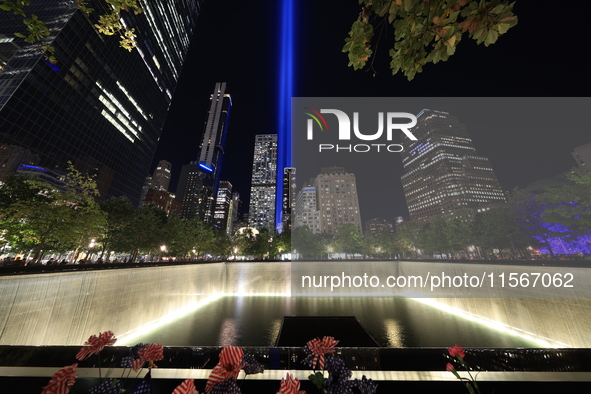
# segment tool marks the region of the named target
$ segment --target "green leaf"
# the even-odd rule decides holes
[[[496,42],[498,38],[498,32],[494,30],[489,30],[487,34],[487,36],[484,42],[485,46],[488,46]]]
[[[317,387],[322,390],[325,387],[324,378],[323,374],[321,372],[317,372],[314,374],[309,375],[308,379]]]
[[[505,10],[505,6],[504,4],[500,4],[498,5],[490,11],[491,13],[496,14],[500,14]]]
[[[403,0],[403,3],[404,11],[409,12],[412,10],[416,2],[416,0]]]

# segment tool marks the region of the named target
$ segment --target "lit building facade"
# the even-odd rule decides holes
[[[445,112],[424,109],[417,116],[417,125],[410,130],[417,137],[417,141],[410,141],[408,148],[401,152],[404,171],[402,183],[411,221],[424,221],[433,216],[452,213],[465,208],[473,208],[506,201],[505,197],[490,163],[486,157],[478,155],[464,125],[459,122],[458,118]]]
[[[169,186],[171,178],[172,164],[164,160],[160,160],[153,174],[151,187],[154,189],[168,191]]]
[[[203,190],[202,183],[203,182],[202,175],[198,168],[198,163],[194,161],[182,167],[176,194],[177,201],[181,202],[182,207],[180,217],[186,219],[191,219],[199,216],[200,209],[202,206],[203,201],[202,194]]]
[[[349,224],[354,224],[359,232],[362,233],[362,228],[355,174],[347,173],[344,167],[330,167],[321,169],[321,173],[316,177],[314,183],[317,196],[317,206],[320,213],[321,231],[331,234],[336,234],[338,230],[342,225]]]
[[[296,228],[306,226],[311,230],[313,234],[320,234],[322,231],[320,216],[320,211],[318,210],[316,196],[316,189],[314,186],[306,185],[297,193],[295,204],[295,214],[293,218],[293,228]]]
[[[287,167],[283,169],[283,178],[282,201],[282,216],[281,221],[282,225],[282,231],[290,231],[292,227],[292,211],[294,203],[295,192],[296,184],[296,169],[293,167]]]
[[[394,234],[394,228],[392,223],[383,218],[379,217],[365,222],[365,233],[375,237],[384,234],[390,234],[390,235]]]
[[[175,200],[175,195],[165,190],[153,189],[149,189],[147,193],[146,197],[144,201],[144,206],[147,206],[151,204],[156,205],[160,209],[166,212],[167,216],[173,214],[179,215],[181,210],[181,203]]]
[[[173,2],[157,0],[140,3],[143,13],[122,12],[120,21],[126,29],[135,29],[137,47],[130,52],[120,47],[119,33],[112,36],[100,35],[94,25],[98,22],[99,10],[107,9],[104,1],[90,0],[87,5],[95,11],[87,15],[78,10],[74,1],[35,0],[26,9],[27,13],[37,15],[48,27],[51,33],[46,42],[55,48],[56,65],[43,58],[36,46],[13,35],[26,29],[21,19],[0,11],[0,139],[0,146],[13,146],[25,149],[38,157],[37,165],[45,168],[65,169],[69,160],[79,170],[96,176],[98,188],[102,197],[125,195],[138,205],[142,187],[153,157],[189,45],[200,7],[200,0],[181,0]]]
[[[217,228],[227,232],[228,222],[229,220],[231,223],[232,203],[232,183],[225,181],[220,181],[216,198],[213,219],[212,224]]]
[[[228,225],[226,231],[227,235],[232,235],[235,229],[235,226],[239,219],[239,211],[241,203],[240,194],[235,191],[232,195],[232,201],[230,207],[229,218]]]
[[[277,171],[277,144],[278,138],[277,134],[262,134],[255,136],[255,143],[253,163],[252,176],[249,211],[249,225],[258,230],[266,228],[272,231],[275,229],[275,207]]]
[[[215,207],[220,175],[228,129],[232,104],[231,96],[227,91],[226,82],[216,83],[213,93],[210,98],[210,106],[201,144],[198,157],[197,168],[200,172],[202,187],[201,195],[202,205],[200,209],[199,216],[206,222],[213,223],[213,212]]]
[[[149,176],[145,178],[144,184],[141,191],[140,198],[140,203],[138,204],[138,208],[141,208],[144,204],[147,194],[150,189],[152,185],[152,178],[153,177]]]

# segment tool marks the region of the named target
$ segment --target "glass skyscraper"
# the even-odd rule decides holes
[[[181,213],[182,217],[188,219],[199,217],[207,223],[213,223],[214,213],[227,135],[232,105],[231,95],[226,91],[226,82],[220,82],[215,85],[214,91],[210,98],[210,104],[198,155],[198,161],[183,166],[177,190],[177,198],[182,201],[183,207]]]
[[[88,15],[77,9],[75,1],[36,0],[24,10],[29,14],[35,14],[50,28],[49,44],[55,48],[56,64],[48,63],[34,46],[13,35],[24,30],[22,19],[0,11],[0,148],[0,154],[9,156],[11,165],[16,165],[14,157],[19,156],[21,163],[62,171],[70,160],[80,171],[95,174],[102,197],[125,195],[137,203],[154,154],[190,42],[200,7],[200,0],[154,0],[141,3],[142,14],[122,12],[120,22],[127,29],[135,29],[136,48],[130,52],[120,47],[118,34],[107,36],[99,33],[95,27],[100,14],[108,13],[111,7],[99,0],[90,0],[88,6],[95,10]],[[0,165],[10,162],[4,156],[0,156]]]
[[[417,125],[410,130],[417,137],[417,141],[412,141],[406,150],[401,153],[404,170],[402,177],[402,184],[411,220],[425,220],[433,216],[453,213],[464,208],[474,208],[491,204],[505,202],[505,198],[489,160],[477,153],[464,125],[459,122],[458,118],[445,112],[425,109],[417,115]]]
[[[277,150],[278,134],[262,134],[255,136],[255,143],[253,163],[252,176],[249,211],[249,225],[259,230],[265,228],[274,231],[275,227],[275,203],[277,188]]]

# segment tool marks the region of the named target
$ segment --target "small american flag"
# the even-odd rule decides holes
[[[92,335],[80,350],[76,355],[76,359],[81,361],[85,359],[89,356],[94,354],[98,354],[105,346],[112,345],[118,340],[114,337],[114,333],[111,331],[105,331],[107,332],[100,333],[98,337],[94,335]]]
[[[172,394],[196,394],[197,392],[194,384],[194,380],[192,379],[187,379],[180,385],[174,390]]]
[[[300,391],[300,381],[292,375],[288,373],[282,380],[281,383],[280,388],[277,394],[306,394],[305,391]]]
[[[72,364],[74,365],[67,366],[61,369],[55,373],[50,381],[47,386],[43,387],[42,394],[68,394],[71,388],[74,384],[77,376],[74,374],[76,373],[78,364]]]
[[[89,394],[120,394],[122,387],[121,382],[112,378],[110,378],[98,386],[93,387],[89,390]]]
[[[151,394],[151,371],[148,371],[143,380],[136,388],[133,392],[133,394]]]
[[[235,380],[237,377],[242,367],[243,350],[239,347],[227,346],[220,353],[219,358],[219,362],[212,371],[209,377],[206,385],[205,392],[208,393],[212,391],[215,385],[230,379]]]
[[[307,347],[311,353],[306,360],[311,363],[312,368],[314,369],[318,366],[319,369],[324,369],[325,359],[325,353],[334,353],[334,348],[339,341],[334,339],[333,337],[325,337],[321,340],[318,338],[311,340],[307,343]]]

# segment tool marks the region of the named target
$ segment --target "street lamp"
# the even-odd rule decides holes
[[[94,248],[96,239],[91,239],[91,240],[88,246],[89,247],[89,251],[87,255],[87,260],[90,260],[90,258],[92,255],[92,249]],[[88,264],[88,261],[87,262]]]

